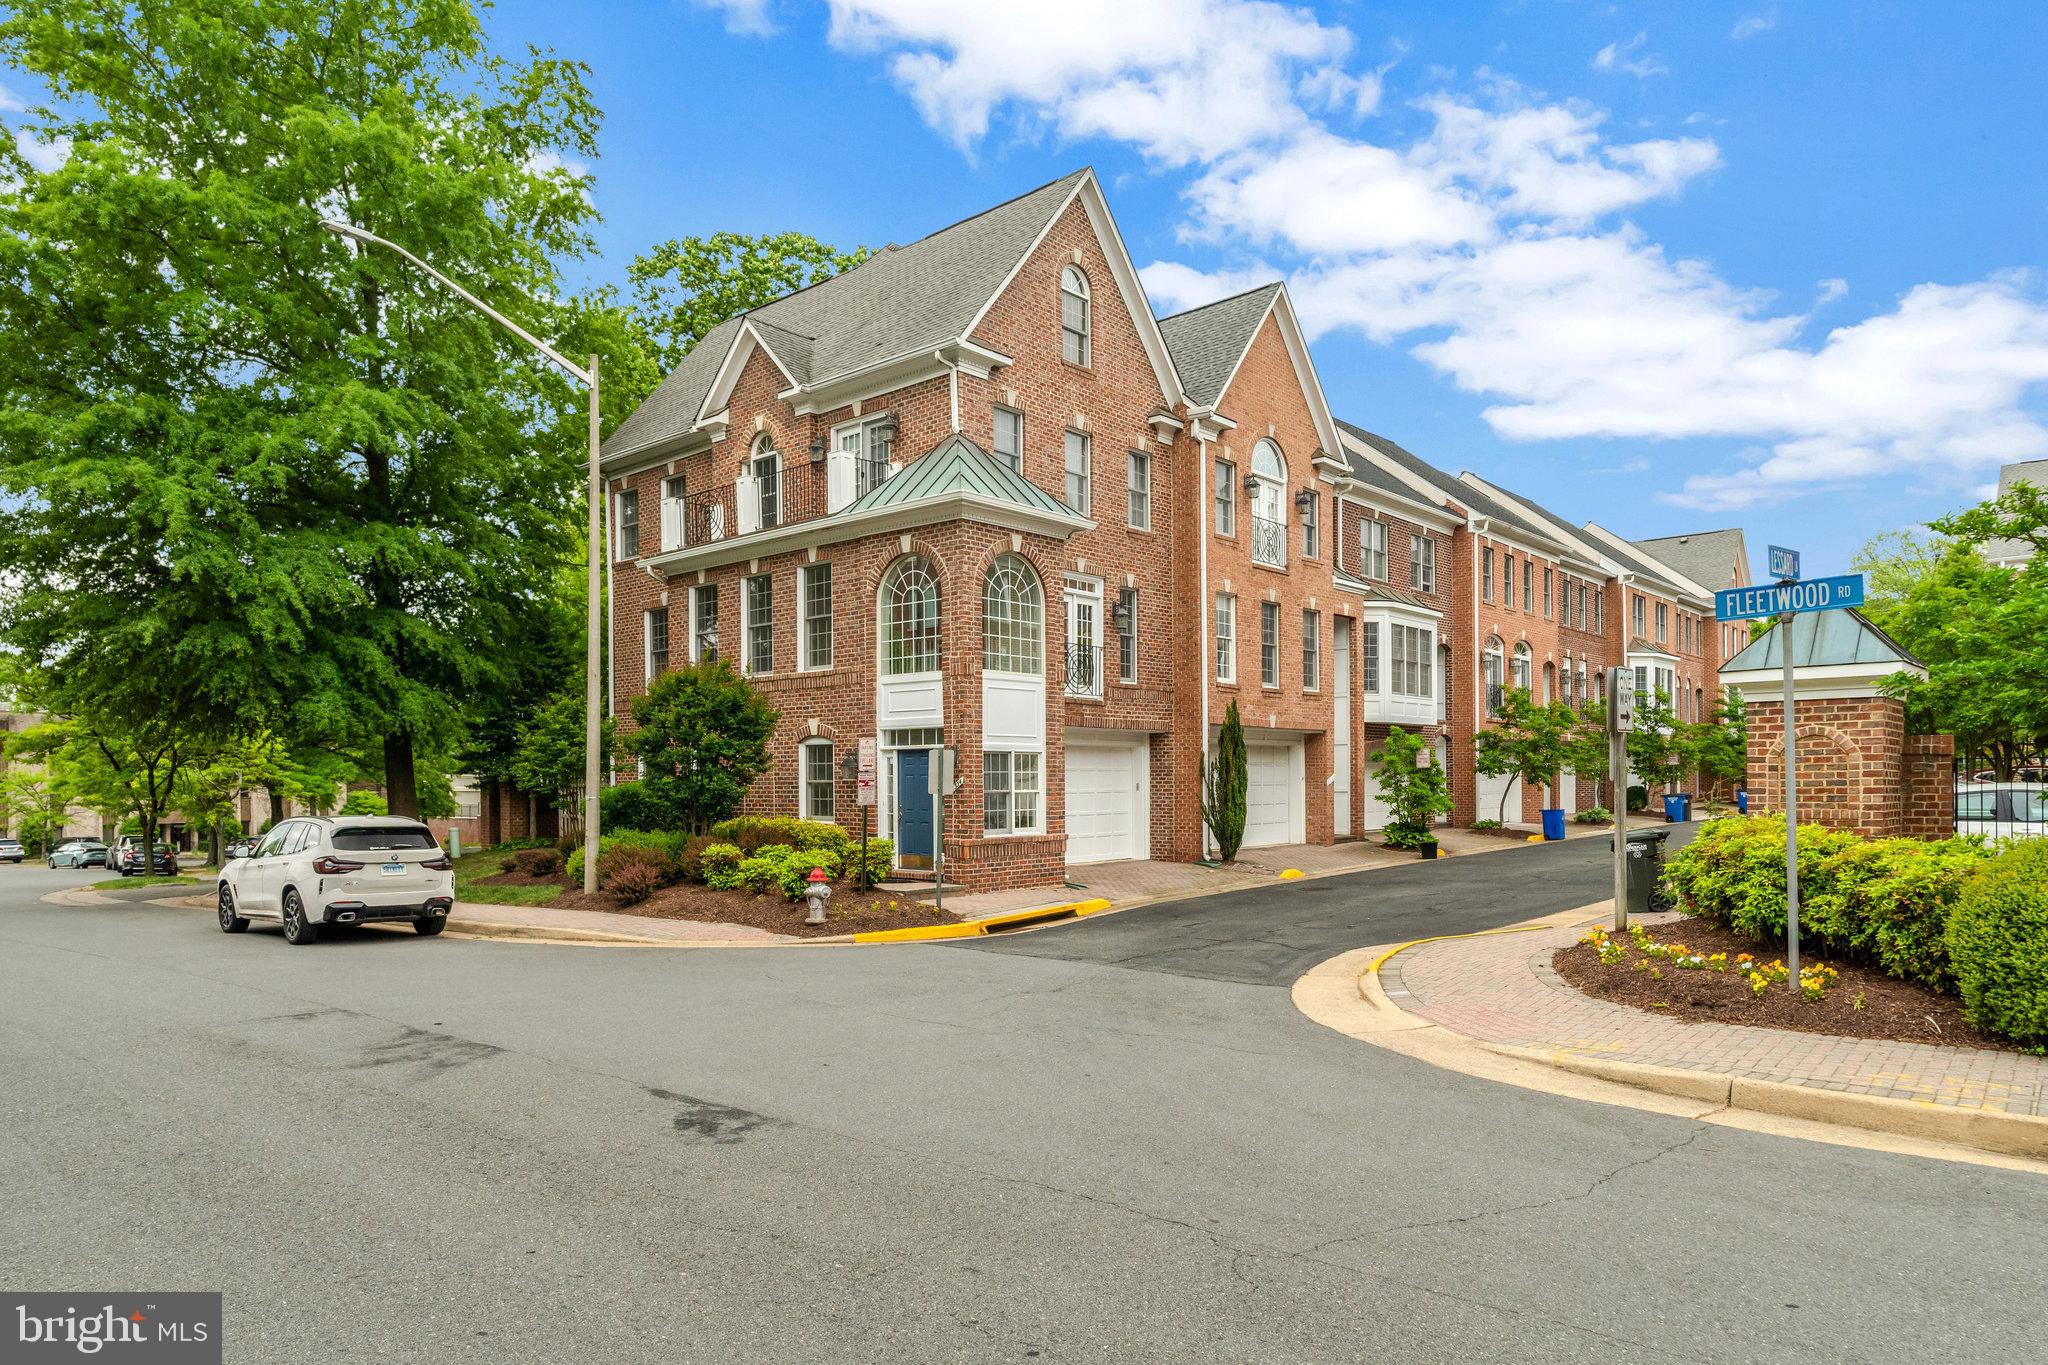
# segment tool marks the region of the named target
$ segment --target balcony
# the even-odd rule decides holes
[[[1287,527],[1285,522],[1254,515],[1251,519],[1251,555],[1254,563],[1284,568],[1286,561]]]
[[[1103,696],[1104,682],[1104,652],[1100,645],[1080,644],[1067,646],[1065,695],[1071,698],[1086,699],[1099,699]]]
[[[822,462],[793,462],[761,474],[741,473],[735,480],[677,498],[663,497],[660,506],[660,552],[665,553],[702,546],[837,513],[893,476],[897,469],[887,461],[853,457],[848,451]]]

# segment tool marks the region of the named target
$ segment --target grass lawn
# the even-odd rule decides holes
[[[151,875],[143,876],[118,877],[92,884],[91,889],[100,890],[167,885],[199,885],[199,879],[188,876],[172,876]]]
[[[483,879],[494,876],[503,870],[503,865],[511,851],[500,849],[485,849],[465,853],[455,861],[454,877],[455,895],[458,901],[514,905],[542,905],[561,894],[561,887],[549,885],[484,885]]]

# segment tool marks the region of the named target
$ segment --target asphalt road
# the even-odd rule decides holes
[[[144,905],[61,909],[35,903],[51,873],[0,867],[0,1285],[25,1288],[220,1289],[232,1361],[1069,1361],[2034,1360],[2048,1327],[2048,1179],[1801,1142],[1543,1096],[1441,1072],[1321,1029],[1293,1011],[1284,982],[1327,950],[1508,920],[1601,895],[1597,846],[1522,849],[1121,915],[973,950],[936,946],[698,951],[594,949],[367,934],[295,951],[271,931],[223,937],[204,913]]]

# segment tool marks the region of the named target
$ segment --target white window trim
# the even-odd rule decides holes
[[[706,593],[715,600],[717,591],[716,584],[692,584],[687,597],[685,615],[688,628],[688,636],[685,646],[686,656],[692,664],[703,661],[699,651],[700,631],[701,622],[698,609],[700,591]],[[673,654],[673,641],[670,648]]]
[[[1066,427],[1062,445],[1062,502],[1071,510],[1085,517],[1092,515],[1093,488],[1093,442],[1090,433]],[[1068,484],[1073,475],[1070,463],[1070,450],[1072,439],[1080,438],[1082,459],[1080,472],[1081,498],[1078,506],[1067,500]]]
[[[749,677],[772,677],[774,670],[773,602],[773,573],[765,573],[744,575],[739,581],[741,604],[741,660],[743,672]],[[753,627],[750,582],[761,578],[768,578],[770,598],[768,625],[768,667],[758,670],[753,667],[752,632]]]
[[[1212,606],[1212,631],[1216,644],[1227,645],[1227,650],[1214,668],[1216,682],[1234,685],[1237,681],[1237,599],[1235,593],[1219,593],[1214,594]],[[1227,636],[1223,629],[1223,605],[1226,601],[1229,605],[1229,629]]]
[[[1071,263],[1062,267],[1059,279],[1059,293],[1060,305],[1057,320],[1060,332],[1062,362],[1084,368],[1092,368],[1092,350],[1093,310],[1092,287],[1085,272],[1077,264]],[[1079,298],[1082,303],[1080,325],[1076,332],[1079,339],[1079,360],[1067,360],[1065,341],[1068,331],[1065,319],[1065,301],[1070,295]],[[1070,291],[1066,286],[1070,276],[1079,282],[1079,291]]]
[[[837,778],[837,756],[834,741],[821,737],[801,740],[797,747],[798,812],[801,818],[836,822]],[[832,774],[833,810],[823,815],[814,815],[810,807],[808,769],[810,751],[821,747],[832,753]]]
[[[653,658],[651,625],[653,615],[658,611],[664,614],[667,648],[664,653],[672,668],[675,656],[673,626],[673,620],[669,607],[647,608],[643,613],[642,641],[643,645],[643,679],[650,685],[657,676]]]
[[[1281,686],[1282,658],[1284,651],[1281,605],[1277,602],[1262,599],[1259,604],[1259,641],[1260,685],[1263,689],[1276,690]],[[1268,619],[1272,620],[1273,632],[1272,657],[1273,661],[1270,682],[1267,675],[1265,629]]]
[[[1016,418],[1017,439],[1016,464],[1012,466],[1015,472],[1023,475],[1025,431],[1026,426],[1024,413],[1018,409],[1002,404],[993,404],[991,435],[991,453],[998,461],[1008,464],[1008,459],[1000,449],[997,437],[1001,429],[1002,417],[1006,414]]]
[[[1127,528],[1136,530],[1151,531],[1152,462],[1148,452],[1133,449],[1127,452]],[[1141,524],[1136,515],[1138,496],[1142,492],[1145,512],[1144,519]],[[1141,467],[1144,472],[1144,489],[1137,488],[1136,476]]]
[[[638,557],[639,518],[638,489],[622,488],[614,496],[612,527],[612,560],[616,562]],[[625,520],[623,508],[629,498],[633,501],[635,512],[633,522],[635,543],[632,553],[626,553],[624,541]]]
[[[1322,690],[1323,660],[1320,631],[1322,612],[1314,609],[1303,609],[1301,617],[1302,628],[1301,653],[1304,668],[1303,691],[1307,693],[1318,693]],[[1306,665],[1312,655],[1316,666],[1313,681],[1308,677]]]
[[[797,672],[802,673],[818,673],[832,670],[836,663],[836,613],[829,595],[826,602],[827,652],[831,657],[823,664],[813,664],[810,660],[810,641],[809,587],[819,572],[831,573],[831,562],[799,565],[797,573]]]
[[[1238,519],[1237,502],[1237,464],[1218,455],[1213,461],[1209,472],[1210,484],[1211,523],[1214,534],[1229,538],[1235,538]],[[1228,496],[1217,498],[1216,473],[1228,470],[1222,491]],[[1229,523],[1227,527],[1222,524],[1223,515],[1227,510]]]
[[[1390,556],[1388,523],[1376,517],[1366,516],[1360,521],[1361,576],[1370,581],[1389,582],[1390,566]],[[1376,527],[1378,538],[1378,572],[1373,571],[1373,548],[1371,541]]]
[[[992,744],[983,748],[984,767],[982,775],[983,791],[983,836],[990,839],[1042,837],[1046,832],[1046,763],[1043,749],[1036,746],[1015,746]],[[1010,795],[1013,803],[1015,790],[1015,758],[1020,755],[1035,757],[1038,761],[1034,811],[1035,825],[1028,829],[992,829],[987,827],[986,758],[993,754],[1010,755]],[[1011,808],[1014,817],[1014,803]]]

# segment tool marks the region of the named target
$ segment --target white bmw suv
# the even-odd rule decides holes
[[[249,856],[232,861],[222,870],[218,890],[218,919],[223,933],[245,931],[251,919],[281,921],[287,942],[298,946],[316,941],[324,924],[352,925],[377,920],[408,920],[421,936],[441,933],[453,903],[453,864],[426,826],[405,817],[296,817],[273,826]]]

